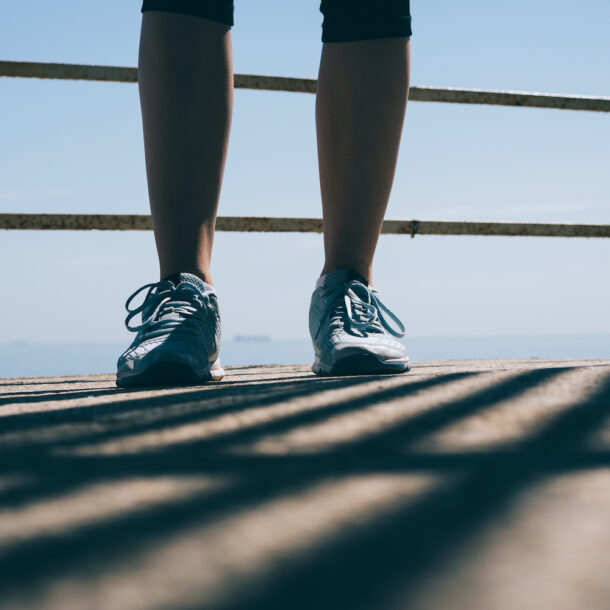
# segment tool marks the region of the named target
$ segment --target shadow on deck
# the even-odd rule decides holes
[[[227,608],[355,609],[572,609],[605,610],[610,594],[610,522],[610,361],[525,361],[423,362],[407,375],[388,377],[316,378],[303,366],[233,367],[224,381],[199,387],[130,391],[115,389],[113,376],[0,380],[0,608],[80,609]]]

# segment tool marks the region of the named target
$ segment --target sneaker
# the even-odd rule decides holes
[[[410,369],[409,358],[403,345],[395,339],[405,335],[405,328],[401,322],[381,301],[376,290],[369,286],[364,278],[350,270],[336,270],[321,278],[312,296],[309,315],[309,327],[314,347],[315,359],[312,369],[317,375],[337,375],[403,373]]]
[[[138,334],[132,344],[120,357],[117,364],[117,386],[123,387],[197,384],[205,381],[222,379],[224,372],[218,359],[220,339],[220,320],[217,295],[214,288],[192,274],[181,273],[156,283],[143,286],[130,296],[125,305],[128,313],[125,323],[127,329]],[[136,296],[148,288],[143,304],[134,309],[129,308]],[[135,327],[131,325],[132,320],[141,313],[141,323]]]

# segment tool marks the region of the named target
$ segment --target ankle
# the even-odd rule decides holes
[[[189,266],[181,266],[179,267],[162,269],[160,275],[162,280],[180,273],[188,273],[197,277],[207,284],[213,286],[212,278],[209,270],[205,270],[200,268]]]
[[[348,264],[331,264],[326,262],[322,270],[320,276],[323,276],[337,270],[349,270],[361,276],[372,286],[372,268],[370,265]]]

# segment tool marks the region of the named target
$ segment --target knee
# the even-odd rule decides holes
[[[324,16],[322,42],[340,42],[360,40],[411,36],[411,20],[409,0],[321,0],[320,10]]]
[[[155,11],[172,12],[206,18],[221,23],[231,26],[234,26],[234,7],[233,0],[143,0],[142,12],[151,11]]]

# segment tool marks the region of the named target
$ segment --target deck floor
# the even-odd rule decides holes
[[[219,608],[473,610],[607,610],[610,592],[610,361],[529,360],[420,363],[407,376],[315,378],[305,366],[230,367],[224,381],[197,387],[128,391],[115,388],[113,375],[36,379],[0,379],[0,607],[69,610]]]

